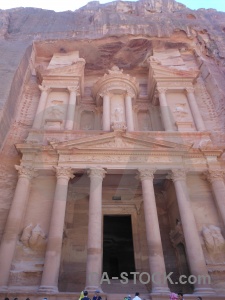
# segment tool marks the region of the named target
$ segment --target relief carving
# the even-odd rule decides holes
[[[183,230],[181,222],[177,219],[176,221],[176,225],[174,229],[170,231],[170,239],[172,243],[172,244],[176,249],[176,246],[180,244],[180,243],[184,244],[184,237]]]
[[[210,225],[207,227],[208,226],[203,226],[202,231],[202,235],[204,243],[204,247],[206,251],[206,259],[207,263],[225,263],[225,252],[224,254],[225,246],[225,240],[223,236],[222,237],[221,229],[218,227],[214,225]]]
[[[24,228],[20,239],[24,246],[32,249],[33,250],[38,250],[44,248],[46,244],[47,239],[46,235],[41,228],[39,224],[38,223],[35,227],[31,224],[30,224]]]
[[[186,109],[186,104],[184,103],[179,103],[177,104],[176,105],[176,106],[173,112],[174,112],[177,118],[177,120],[181,121],[184,120],[187,115],[188,115],[188,111]]]
[[[47,114],[47,118],[53,120],[61,120],[63,115],[63,112],[61,107],[57,106],[53,106],[52,108],[51,106]]]

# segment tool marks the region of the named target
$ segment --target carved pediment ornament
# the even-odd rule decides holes
[[[147,138],[141,137],[137,138],[136,136],[131,133],[123,132],[118,132],[116,131],[114,132],[107,133],[100,136],[94,136],[82,138],[76,140],[72,140],[63,142],[51,142],[51,146],[55,149],[59,150],[63,150],[82,149],[80,150],[87,149],[109,149],[109,150],[113,149],[117,150],[122,149],[137,151],[142,149],[148,151],[153,150],[157,151],[157,155],[161,151],[162,154],[166,152],[168,155],[168,151],[188,152],[190,148],[190,145],[179,144],[175,143],[146,137]]]

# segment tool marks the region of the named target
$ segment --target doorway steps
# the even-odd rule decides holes
[[[107,296],[107,300],[123,300],[124,298],[125,297],[129,295],[133,298],[136,292],[139,292],[142,299],[149,299],[149,292],[147,287],[139,281],[137,280],[135,284],[133,280],[129,280],[127,284],[122,284],[119,279],[117,280],[118,279],[111,280],[110,278],[110,284],[108,283],[104,283],[101,285],[102,289]],[[118,297],[115,296],[119,295],[118,296]]]

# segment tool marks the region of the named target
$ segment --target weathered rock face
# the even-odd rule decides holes
[[[207,293],[211,293],[213,287],[217,293],[209,299],[224,293],[225,263],[224,259],[225,213],[222,195],[225,190],[223,177],[225,132],[225,40],[225,14],[212,9],[194,11],[173,0],[142,0],[135,2],[115,1],[104,5],[94,0],[78,10],[59,13],[33,8],[22,8],[0,11],[0,141],[1,145],[0,204],[0,291],[7,287],[9,291],[52,292],[70,292],[79,291],[89,284],[87,277],[88,270],[101,266],[101,219],[91,220],[91,216],[112,215],[130,215],[132,220],[134,252],[134,266],[141,272],[153,272],[154,266],[174,272],[175,276],[194,274],[197,266],[212,277],[212,285],[205,288]],[[143,293],[156,290],[163,294],[166,300],[168,289],[164,286],[156,286],[152,283],[143,288]],[[189,284],[175,286],[170,284],[171,292],[181,289],[192,294],[193,286]],[[156,203],[155,211],[146,204],[146,195],[155,193]],[[111,243],[115,246],[119,237],[106,236],[103,244]],[[182,188],[186,182],[187,194],[180,196],[178,179],[182,179]],[[95,192],[95,185],[100,186],[103,181],[102,207],[99,203],[100,191]],[[142,184],[135,179],[137,170],[142,181],[148,180],[148,185]],[[106,262],[105,268],[114,274],[113,263]],[[122,253],[120,258],[124,265],[128,258]],[[61,196],[67,205],[56,204]],[[155,171],[154,186],[151,191],[151,179]],[[162,259],[153,260],[155,250]],[[185,181],[184,169],[191,171]],[[158,244],[154,244],[150,236],[155,236]],[[114,290],[104,286],[106,293]],[[114,199],[122,199],[116,205]],[[198,239],[196,243],[191,243],[191,239]],[[96,246],[94,237],[100,242]],[[195,286],[196,291],[203,286]]]

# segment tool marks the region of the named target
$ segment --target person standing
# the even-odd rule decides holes
[[[178,299],[180,300],[184,300],[183,295],[183,293],[179,292],[178,295]]]
[[[135,295],[136,296],[132,299],[135,300],[143,300],[138,296],[140,296],[139,292],[136,292]]]
[[[92,299],[93,300],[102,300],[102,297],[100,295],[100,291],[98,290],[96,290],[94,295]]]
[[[83,296],[82,300],[91,300],[88,296],[88,291],[84,291],[84,298]]]

